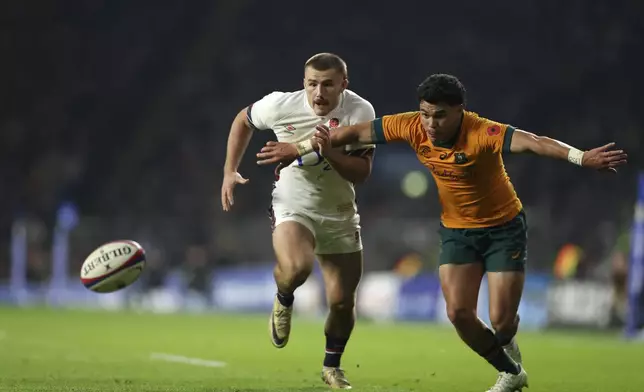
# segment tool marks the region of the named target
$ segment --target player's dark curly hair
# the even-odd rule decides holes
[[[456,105],[465,104],[466,100],[466,90],[462,83],[454,76],[446,74],[433,74],[424,80],[417,88],[417,93],[419,101],[425,101],[434,105],[442,103],[450,105]]]

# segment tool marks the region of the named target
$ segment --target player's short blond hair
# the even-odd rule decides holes
[[[312,67],[316,70],[321,71],[325,71],[331,69],[333,69],[341,73],[345,79],[348,79],[348,71],[346,63],[342,58],[335,54],[326,52],[324,53],[319,53],[313,56],[305,62],[304,68]]]

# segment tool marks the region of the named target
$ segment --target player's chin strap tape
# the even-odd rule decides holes
[[[582,166],[582,164],[584,152],[575,148],[570,148],[568,155],[568,161],[577,165]]]
[[[309,153],[314,151],[313,144],[312,146],[312,142],[310,139],[305,141],[296,143],[295,145],[299,156],[303,156]]]

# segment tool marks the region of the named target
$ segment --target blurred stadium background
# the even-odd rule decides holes
[[[88,0],[64,2],[3,2],[0,6],[2,60],[0,64],[0,301],[7,306],[36,305],[109,309],[142,309],[157,312],[263,312],[270,309],[274,288],[271,272],[273,257],[267,213],[273,176],[271,169],[256,167],[252,154],[274,135],[256,134],[239,171],[252,181],[237,190],[234,212],[223,214],[218,200],[229,124],[240,109],[274,90],[299,90],[304,60],[317,52],[334,51],[349,63],[350,88],[372,102],[378,116],[416,108],[415,87],[429,73],[445,72],[457,75],[468,89],[468,108],[485,116],[587,148],[615,141],[629,152],[630,165],[613,176],[584,171],[569,164],[526,156],[506,158],[506,167],[525,206],[530,226],[529,275],[521,311],[523,328],[541,330],[558,326],[626,330],[634,337],[641,324],[644,259],[644,134],[642,120],[644,73],[644,1],[545,1],[427,2],[403,0],[388,4],[272,2],[254,0],[162,2]],[[358,310],[362,320],[446,322],[436,277],[439,205],[432,180],[405,146],[378,147],[371,179],[357,188],[366,258]],[[82,260],[99,244],[118,238],[132,238],[146,247],[149,265],[139,282],[126,291],[99,296],[84,289],[77,278]],[[297,295],[297,313],[317,318],[325,314],[320,282],[314,276]],[[481,296],[481,310],[487,310],[485,295]]]

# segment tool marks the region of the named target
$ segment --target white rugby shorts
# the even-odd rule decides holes
[[[332,217],[321,215],[308,211],[301,211],[290,208],[280,204],[273,204],[269,210],[269,214],[272,220],[272,230],[283,222],[294,221],[301,224],[311,231],[315,239],[315,254],[341,254],[352,253],[362,251],[363,248],[359,224],[360,218],[359,214],[344,216]]]

